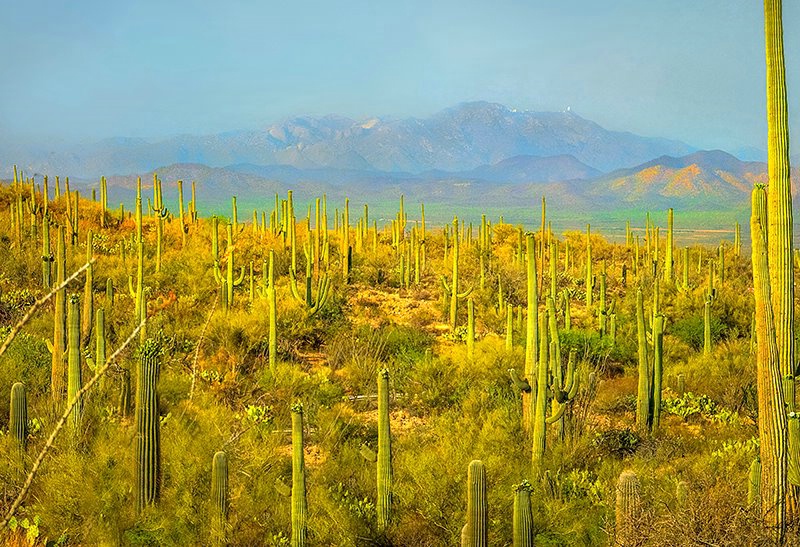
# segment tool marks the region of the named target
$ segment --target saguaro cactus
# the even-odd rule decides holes
[[[712,350],[711,321],[711,308],[712,298],[706,297],[704,304],[704,355],[707,356],[711,354]]]
[[[291,516],[292,529],[291,538],[291,547],[304,547],[306,543],[307,527],[307,510],[303,438],[303,406],[298,403],[292,406],[292,469]]]
[[[452,330],[456,330],[457,322],[458,301],[469,296],[472,291],[472,287],[460,293],[458,292],[459,288],[459,242],[458,219],[454,217],[453,224],[452,253],[452,278],[449,286],[446,279],[443,275],[441,279],[446,294],[449,295],[450,303],[450,325]]]
[[[214,274],[217,282],[224,286],[225,291],[224,294],[225,299],[223,303],[224,309],[229,309],[233,307],[234,299],[234,288],[238,286],[244,281],[245,269],[242,265],[239,277],[234,277],[234,260],[235,248],[233,240],[233,225],[229,223],[226,227],[227,237],[227,244],[226,253],[227,257],[226,274],[223,278],[218,261],[214,265]]]
[[[228,511],[229,505],[228,480],[228,465],[227,456],[224,451],[218,451],[213,455],[212,470],[211,493],[211,501],[213,505],[214,515],[214,533],[217,544],[225,544]]]
[[[760,455],[762,468],[761,477],[761,512],[766,525],[774,529],[778,540],[783,537],[786,524],[787,462],[788,451],[786,407],[773,310],[771,303],[770,265],[767,258],[767,239],[765,231],[767,213],[766,208],[766,191],[763,185],[755,185],[752,196],[751,231],[757,349],[756,354],[758,399],[758,418]]]
[[[472,298],[468,298],[468,320],[466,340],[467,350],[467,358],[470,360],[474,359],[475,335],[475,326],[474,303]]]
[[[513,529],[513,547],[533,547],[533,519],[531,506],[530,495],[532,489],[530,484],[527,480],[523,480],[520,484],[514,487],[514,492],[513,519],[512,523]]]
[[[652,431],[655,432],[660,426],[660,418],[663,375],[663,343],[664,315],[658,314],[654,319],[652,335],[653,341],[654,363],[653,361],[652,400]]]
[[[525,358],[524,373],[527,378],[533,378],[537,367],[537,355],[539,338],[538,319],[538,294],[535,243],[533,234],[528,234],[526,238],[527,266],[527,313]],[[532,395],[523,392],[522,396],[523,408],[523,425],[526,429],[530,428],[534,413]]]
[[[391,519],[392,491],[393,480],[391,438],[389,407],[389,369],[385,369],[378,374],[378,440],[377,463],[377,512],[378,528],[383,531],[389,524]]]
[[[461,541],[461,547],[486,547],[488,542],[487,517],[488,510],[485,466],[481,460],[473,460],[468,466],[467,487],[467,516],[466,523],[462,530]]]
[[[159,500],[161,485],[160,417],[158,411],[158,395],[157,386],[160,369],[161,346],[156,339],[147,339],[141,347],[137,369],[136,402],[136,487],[137,510],[141,512],[147,506],[155,504]]]
[[[67,315],[68,331],[68,341],[67,345],[68,367],[67,406],[75,398],[82,385],[81,362],[80,309],[80,298],[76,295],[70,295]],[[76,429],[80,424],[82,413],[82,402],[79,402],[70,415],[71,423]]]
[[[615,545],[622,547],[632,547],[642,544],[642,539],[639,533],[639,523],[641,511],[641,484],[635,473],[631,470],[626,470],[621,473],[617,484],[616,495],[616,510]]]
[[[26,451],[28,428],[28,417],[26,391],[24,384],[17,382],[11,387],[10,402],[9,429],[11,434],[16,441],[21,452]]]
[[[650,392],[650,370],[648,364],[648,353],[646,329],[644,315],[643,294],[641,288],[637,289],[636,302],[637,337],[638,341],[638,376],[637,409],[636,418],[637,428],[641,431],[647,432],[649,428],[650,420],[651,397]]]
[[[54,402],[59,401],[63,395],[66,367],[65,355],[67,342],[66,320],[66,302],[67,296],[66,287],[56,292],[55,299],[54,326],[54,334],[52,344],[50,348],[52,354],[51,375],[51,396]],[[56,264],[56,284],[60,286],[66,278],[65,231],[63,227],[59,226],[58,230]]]
[[[328,298],[330,286],[330,281],[327,274],[321,274],[317,281],[317,296],[316,301],[313,297],[312,286],[312,264],[313,260],[311,243],[307,242],[304,246],[304,250],[306,259],[306,268],[305,289],[304,294],[301,294],[297,285],[296,272],[291,267],[289,272],[290,282],[290,290],[295,299],[306,307],[307,314],[311,316],[317,313],[325,304]]]

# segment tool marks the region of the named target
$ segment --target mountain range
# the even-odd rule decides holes
[[[261,198],[291,187],[309,196],[325,192],[332,197],[361,194],[378,198],[406,194],[420,200],[472,204],[519,205],[521,200],[546,193],[554,204],[582,209],[633,207],[731,208],[746,204],[753,182],[766,182],[766,163],[740,160],[724,151],[699,151],[684,142],[611,131],[572,112],[521,112],[493,102],[463,103],[425,118],[355,120],[339,116],[293,117],[260,130],[236,131],[214,135],[183,135],[155,142],[132,138],[115,138],[61,149],[29,148],[0,144],[0,165],[20,164],[29,173],[65,174],[90,185],[102,175],[109,177],[112,199],[128,197],[137,175],[149,178],[155,170],[166,184],[179,179],[196,181],[202,194],[223,198],[235,194],[243,198]]]

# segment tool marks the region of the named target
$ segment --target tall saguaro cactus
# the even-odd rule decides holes
[[[638,348],[638,380],[637,403],[636,422],[638,430],[648,432],[651,402],[650,389],[650,372],[648,360],[648,353],[647,338],[644,314],[643,295],[641,288],[638,288],[636,298],[636,313]]]
[[[487,517],[488,509],[485,466],[481,460],[473,460],[468,466],[467,487],[467,516],[466,523],[462,530],[461,541],[461,547],[486,547],[488,542]]]
[[[303,438],[303,406],[299,403],[292,405],[292,479],[291,502],[291,521],[292,525],[291,542],[291,547],[305,547],[307,531],[307,510]]]
[[[160,499],[161,482],[160,419],[158,409],[158,395],[157,386],[160,369],[161,345],[156,339],[147,339],[141,347],[137,369],[136,402],[136,487],[137,510],[141,512],[145,507],[155,504]]]
[[[783,536],[786,525],[786,503],[788,464],[787,416],[775,324],[771,302],[770,268],[767,256],[767,237],[764,229],[766,224],[766,191],[762,184],[753,189],[752,202],[751,228],[757,350],[756,355],[758,395],[758,416],[760,457],[762,466],[761,481],[761,512],[765,523],[774,529],[778,540]]]
[[[76,295],[70,295],[67,313],[68,333],[67,351],[68,365],[67,406],[75,398],[82,385],[81,362],[80,305],[80,298]],[[82,413],[82,402],[79,402],[70,416],[72,425],[76,428],[80,425]]]
[[[54,333],[52,344],[50,348],[52,354],[51,373],[51,396],[54,402],[58,402],[63,395],[66,366],[65,355],[67,342],[66,319],[66,308],[67,292],[65,287],[55,294]],[[56,285],[60,286],[64,281],[66,277],[65,230],[63,226],[59,226],[57,240],[56,269]]]
[[[538,344],[540,333],[538,327],[538,295],[535,242],[533,234],[528,234],[526,238],[527,266],[527,313],[525,358],[524,373],[527,379],[533,378],[536,372]],[[523,424],[528,430],[533,420],[534,412],[532,397],[536,395],[523,392],[522,396],[523,408]]]
[[[389,371],[385,369],[378,374],[378,440],[377,463],[377,511],[378,529],[385,530],[391,521],[392,490],[393,482],[391,437],[389,407]]]

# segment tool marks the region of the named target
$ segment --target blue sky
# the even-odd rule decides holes
[[[5,31],[0,62],[0,134],[25,141],[48,139],[91,140],[113,136],[135,136],[153,139],[179,133],[210,133],[243,128],[257,128],[290,115],[338,113],[358,118],[376,115],[423,116],[465,100],[488,100],[530,110],[572,110],[609,128],[681,139],[699,147],[734,149],[765,146],[763,8],[758,0],[559,0],[441,0],[365,1],[347,0],[241,1],[196,1],[0,0],[0,13]],[[785,41],[794,144],[800,136],[800,1],[784,1]]]

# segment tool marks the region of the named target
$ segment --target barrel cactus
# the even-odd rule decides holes
[[[642,502],[641,497],[641,484],[635,473],[631,470],[626,470],[621,473],[617,484],[616,495],[616,510],[615,545],[622,547],[633,547],[642,543],[639,524],[641,517]]]

